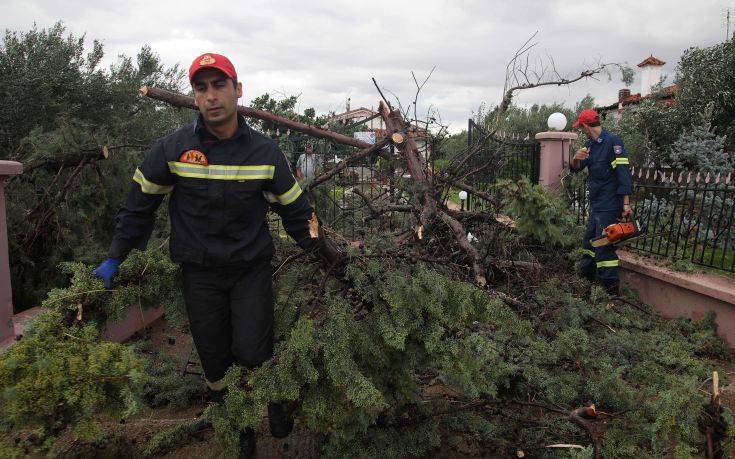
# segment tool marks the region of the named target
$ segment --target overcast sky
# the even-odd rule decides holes
[[[494,105],[501,99],[506,63],[527,38],[538,30],[533,57],[553,56],[560,74],[571,77],[595,61],[626,62],[633,66],[651,54],[665,61],[664,73],[673,75],[679,56],[689,46],[706,46],[722,41],[726,35],[725,10],[735,7],[735,0],[656,0],[578,1],[527,0],[505,1],[239,1],[131,1],[27,0],[3,4],[1,24],[5,29],[27,31],[34,23],[45,28],[62,19],[69,31],[104,42],[107,63],[113,62],[118,54],[134,55],[145,44],[150,44],[168,66],[177,62],[187,67],[195,56],[204,52],[225,53],[233,62],[244,85],[243,105],[265,91],[278,96],[300,94],[300,108],[314,107],[318,112],[343,111],[347,97],[352,99],[352,107],[375,107],[379,98],[370,78],[375,77],[381,85],[398,95],[404,103],[413,100],[412,69],[420,79],[435,65],[436,70],[423,91],[418,110],[424,114],[430,105],[438,108],[442,118],[455,132],[465,127],[466,121],[481,104]],[[615,102],[618,89],[623,87],[617,74],[612,80],[584,81],[566,89],[553,87],[528,90],[516,98],[519,104],[560,102],[571,105],[590,92],[600,105]],[[631,86],[633,94],[641,89],[638,77]],[[735,10],[729,30],[735,30]]]

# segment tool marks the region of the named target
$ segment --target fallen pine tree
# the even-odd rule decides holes
[[[280,241],[275,273],[277,346],[274,358],[249,373],[234,367],[229,374],[229,393],[223,406],[210,405],[198,421],[187,420],[155,437],[146,450],[158,454],[187,441],[188,433],[212,426],[223,451],[235,454],[239,429],[260,424],[264,407],[271,400],[287,400],[298,422],[314,435],[325,456],[393,457],[430,455],[441,447],[461,446],[467,454],[484,452],[507,457],[521,451],[533,457],[562,453],[549,445],[581,445],[588,453],[609,457],[688,457],[704,454],[707,440],[701,428],[706,398],[699,390],[713,370],[708,358],[723,357],[726,352],[710,318],[696,324],[684,319],[669,321],[627,299],[614,300],[572,275],[573,257],[558,236],[482,221],[469,223],[480,254],[503,247],[521,260],[541,266],[540,272],[522,264],[495,268],[488,258],[487,269],[497,291],[518,301],[518,307],[474,283],[474,272],[454,254],[437,246],[432,256],[417,252],[408,245],[396,249],[394,238],[377,235],[348,250],[347,262],[338,270],[327,272],[317,260],[301,256],[291,243]],[[127,259],[118,289],[106,293],[83,265],[74,265],[71,288],[54,291],[46,301],[52,313],[40,316],[26,337],[0,357],[0,385],[6,398],[0,409],[4,426],[14,429],[40,424],[42,417],[76,410],[69,396],[50,404],[43,398],[11,398],[42,362],[69,358],[40,343],[76,343],[81,336],[84,346],[104,346],[93,333],[79,334],[98,323],[91,311],[115,311],[115,298],[135,294],[145,299],[170,298],[176,287],[175,272],[161,249],[152,249]],[[94,394],[96,404],[73,416],[58,416],[56,427],[46,432],[51,441],[64,425],[74,426],[81,439],[100,433],[90,424],[99,414],[131,415],[140,404],[129,406],[126,414],[108,409],[121,404],[109,389],[124,383],[125,400],[141,400],[152,383],[126,369],[127,350],[106,364],[119,370],[116,380],[95,379],[107,392]],[[540,202],[554,200],[540,188],[526,185],[500,184],[504,196],[528,197],[515,201],[518,222]],[[79,383],[74,372],[50,371],[46,397],[58,396],[54,388]],[[52,322],[59,333],[41,335]],[[78,320],[79,303],[90,313]],[[549,221],[561,222],[564,216],[552,214]],[[134,357],[143,363],[148,357],[139,353]],[[38,419],[17,414],[34,412]],[[519,196],[517,186],[527,187]]]

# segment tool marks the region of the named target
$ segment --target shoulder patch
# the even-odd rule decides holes
[[[621,155],[623,152],[623,147],[620,145],[614,145],[614,147],[613,147],[615,155]]]

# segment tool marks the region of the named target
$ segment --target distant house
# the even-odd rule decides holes
[[[666,63],[652,55],[647,58],[637,65],[640,69],[639,76],[641,83],[640,92],[635,94],[631,94],[631,90],[627,88],[621,89],[618,93],[618,101],[612,104],[595,108],[600,114],[603,119],[609,116],[619,118],[623,111],[627,109],[635,110],[639,103],[643,100],[655,100],[659,103],[669,106],[674,105],[676,93],[678,89],[677,85],[673,84],[662,88],[656,92],[652,92],[652,88],[656,87],[661,82],[661,69]]]
[[[327,128],[337,129],[341,126],[355,125],[358,130],[354,135],[358,139],[372,143],[376,142],[385,137],[388,133],[383,120],[377,111],[363,107],[352,109],[350,107],[350,100],[348,97],[345,112],[333,115],[327,119],[327,123],[322,127]],[[431,134],[425,129],[414,125],[412,129],[407,135],[414,138],[420,151],[424,154],[425,157],[430,157],[434,146],[428,140]]]
[[[330,126],[341,125],[343,126],[352,125],[363,122],[360,126],[360,130],[376,132],[385,131],[384,123],[377,111],[363,107],[352,109],[350,107],[350,99],[348,98],[346,103],[345,112],[336,114],[328,118],[327,123],[322,127],[327,128]]]

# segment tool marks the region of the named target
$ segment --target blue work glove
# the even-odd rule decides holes
[[[122,261],[122,260],[115,258],[109,258],[97,267],[93,272],[94,275],[104,280],[104,284],[106,289],[112,289],[112,280],[114,276],[118,273],[118,268]]]

